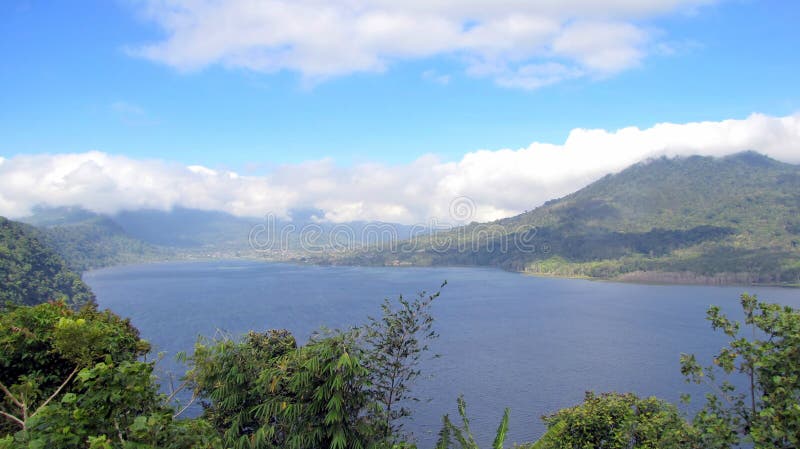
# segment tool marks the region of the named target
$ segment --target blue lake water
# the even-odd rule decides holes
[[[491,269],[475,268],[406,268],[326,267],[237,261],[220,262],[168,263],[120,267],[87,272],[85,279],[97,295],[99,304],[129,318],[156,350],[167,353],[159,369],[179,373],[181,367],[172,361],[177,351],[190,351],[198,335],[213,336],[218,329],[237,335],[252,329],[289,328],[301,342],[319,327],[341,328],[362,323],[368,315],[376,315],[384,297],[409,296],[421,290],[435,291],[444,280],[449,281],[433,308],[440,337],[431,348],[442,357],[426,362],[423,371],[431,376],[418,381],[417,395],[431,400],[414,404],[415,418],[405,426],[415,434],[422,448],[433,446],[443,413],[456,414],[455,405],[459,393],[465,397],[475,433],[482,444],[490,443],[505,406],[512,408],[508,443],[533,441],[545,430],[539,416],[581,402],[585,391],[628,391],[678,402],[681,393],[703,394],[703,389],[685,383],[679,371],[679,354],[694,353],[705,363],[724,343],[722,336],[712,331],[704,315],[709,305],[718,305],[735,317],[740,317],[738,299],[741,292],[757,293],[761,299],[800,307],[800,289],[642,285],[533,277]]]

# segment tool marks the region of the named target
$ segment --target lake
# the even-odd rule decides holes
[[[414,405],[415,418],[405,426],[415,434],[422,448],[432,447],[444,413],[456,414],[456,397],[464,394],[475,434],[483,445],[490,443],[505,407],[512,409],[507,443],[533,441],[545,430],[539,416],[582,402],[585,390],[633,392],[678,402],[681,393],[703,394],[703,390],[685,383],[679,371],[679,353],[695,353],[706,365],[725,340],[711,329],[705,318],[706,307],[715,303],[739,319],[739,295],[745,291],[758,294],[760,299],[800,307],[800,290],[775,288],[640,285],[568,279],[540,278],[485,268],[411,268],[327,267],[239,261],[218,262],[166,263],[109,268],[90,272],[83,277],[96,293],[100,305],[131,319],[144,337],[167,356],[159,364],[161,371],[181,372],[173,357],[178,351],[190,351],[198,335],[213,336],[218,329],[238,335],[251,329],[261,331],[272,328],[290,329],[301,343],[319,327],[341,328],[362,323],[368,315],[377,315],[384,297],[410,296],[421,290],[435,291],[445,279],[448,283],[432,307],[440,337],[431,348],[442,357],[425,362],[424,373],[432,375],[418,381],[417,396],[430,399]]]

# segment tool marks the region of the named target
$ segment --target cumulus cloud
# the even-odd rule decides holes
[[[467,153],[459,161],[447,162],[429,154],[405,165],[363,164],[350,167],[339,166],[329,159],[282,166],[263,176],[247,176],[197,165],[186,166],[157,160],[139,160],[100,152],[48,155],[20,155],[0,159],[0,215],[18,217],[27,215],[35,205],[64,206],[79,205],[91,210],[104,213],[143,208],[167,210],[175,206],[224,211],[241,216],[262,216],[269,213],[288,218],[295,209],[317,209],[330,221],[376,220],[406,223],[427,223],[434,218],[441,223],[450,222],[450,208],[454,198],[469,197],[477,207],[475,214],[464,218],[485,221],[510,216],[571,192],[608,173],[616,172],[634,163],[653,157],[701,154],[720,156],[753,149],[785,162],[800,163],[800,114],[778,117],[755,114],[744,119],[680,124],[664,123],[645,129],[632,127],[611,131],[599,129],[573,129],[562,144],[534,143],[523,149],[481,150]]]
[[[183,70],[197,70],[213,64],[268,73],[286,70],[298,72],[308,81],[352,73],[385,71],[392,62],[446,55],[463,60],[468,73],[492,78],[501,86],[533,89],[580,76],[607,76],[637,65],[646,56],[652,32],[642,23],[663,15],[693,10],[714,0],[414,0],[141,0],[141,14],[164,29],[164,40],[132,46],[129,53]]]

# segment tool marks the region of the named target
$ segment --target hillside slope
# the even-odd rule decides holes
[[[746,152],[723,158],[695,157],[652,160],[634,165],[615,175],[609,175],[574,193],[517,216],[485,224],[474,223],[431,238],[410,241],[392,251],[367,251],[350,258],[350,263],[440,265],[492,265],[535,274],[662,282],[794,284],[800,282],[800,167],[779,162],[754,152]]]
[[[41,234],[33,227],[0,217],[0,307],[8,303],[23,305],[33,305],[51,300],[61,299],[70,304],[77,306],[93,300],[94,296],[88,286],[73,272],[69,270],[65,262],[43,242]]]
[[[163,259],[168,256],[168,251],[130,236],[124,229],[109,217],[93,213],[80,208],[68,208],[38,208],[32,216],[22,219],[27,223],[38,227],[46,243],[62,256],[72,270],[80,272],[96,268],[121,264]]]

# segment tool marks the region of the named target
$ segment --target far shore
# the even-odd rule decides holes
[[[345,266],[397,268],[467,268],[496,269],[541,278],[574,279],[579,280],[647,285],[725,286],[800,288],[800,284],[747,282],[745,273],[723,273],[713,276],[700,275],[689,272],[661,272],[655,271],[627,273],[613,278],[606,278],[578,275],[556,274],[530,271],[510,270],[498,266],[482,265],[415,265],[410,263],[381,265],[346,263],[334,263],[318,261],[295,257],[275,257],[271,258],[256,254],[232,254],[228,253],[210,254],[196,254],[189,253],[167,258],[134,260],[112,265],[95,267],[85,270],[82,274],[97,270],[119,267],[184,262],[243,261],[266,263],[285,263],[301,265],[326,266]]]

